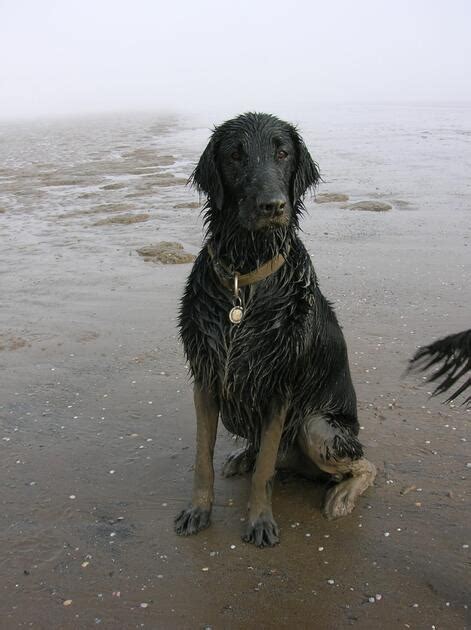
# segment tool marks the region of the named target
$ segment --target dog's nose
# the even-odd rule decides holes
[[[286,205],[286,201],[278,199],[272,199],[259,202],[259,209],[261,213],[265,216],[275,217],[280,216],[283,212]]]

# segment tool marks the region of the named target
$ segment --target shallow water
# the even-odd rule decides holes
[[[302,231],[325,293],[335,303],[347,340],[359,402],[363,442],[379,470],[378,480],[349,519],[325,523],[319,512],[323,488],[299,479],[276,484],[274,509],[283,536],[279,548],[259,551],[240,542],[249,480],[217,480],[213,526],[196,538],[182,540],[173,535],[172,518],[189,498],[194,447],[194,424],[190,387],[175,327],[178,302],[189,266],[162,266],[142,261],[135,249],[162,240],[180,241],[191,253],[199,249],[204,228],[197,208],[174,207],[197,201],[199,196],[184,186],[216,120],[188,117],[118,116],[0,125],[0,365],[3,369],[0,396],[1,496],[0,627],[75,628],[200,628],[293,627],[428,628],[469,627],[469,411],[429,399],[419,377],[400,377],[416,346],[443,334],[470,327],[471,107],[349,107],[314,110],[295,119],[324,176],[321,192],[346,193],[352,202],[370,199],[390,202],[392,210],[385,213],[355,212],[339,204],[317,204],[309,197]],[[108,216],[149,213],[149,220],[140,223],[93,225]],[[215,460],[219,468],[233,441],[222,432]],[[373,605],[367,599],[382,595]]]

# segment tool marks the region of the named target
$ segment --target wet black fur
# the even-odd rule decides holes
[[[445,402],[449,402],[456,399],[469,388],[471,388],[471,329],[447,336],[419,349],[409,363],[409,370],[426,371],[434,367],[439,368],[427,378],[428,382],[439,382],[432,395],[436,396],[448,391],[458,383],[462,378],[467,377],[448,398]],[[464,400],[463,404],[471,405],[471,395]]]
[[[240,326],[231,325],[228,318],[233,298],[217,276],[206,243],[195,261],[185,289],[180,310],[180,333],[193,378],[199,385],[212,391],[219,401],[222,422],[231,433],[247,439],[254,449],[258,448],[263,423],[270,419],[273,410],[288,400],[289,408],[282,441],[282,449],[292,442],[304,420],[311,414],[320,413],[344,429],[337,452],[331,456],[360,458],[363,449],[357,439],[358,427],[355,392],[351,381],[345,341],[332,306],[321,293],[310,257],[297,233],[299,218],[303,210],[302,198],[308,189],[317,186],[319,171],[297,131],[292,126],[268,114],[244,114],[216,128],[192,176],[193,184],[208,197],[204,211],[207,228],[206,240],[224,265],[242,273],[250,272],[280,252],[285,254],[286,262],[277,272],[260,282],[242,289],[245,314]],[[269,198],[273,193],[286,196],[286,224],[257,228],[256,200]],[[270,156],[280,138],[289,151],[288,159],[281,154],[282,165]]]

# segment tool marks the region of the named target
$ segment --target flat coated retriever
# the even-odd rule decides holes
[[[328,519],[350,514],[358,497],[373,483],[377,470],[364,456],[358,433],[356,397],[351,379],[345,341],[332,306],[321,293],[311,259],[297,233],[305,192],[319,181],[319,172],[296,128],[269,114],[248,113],[217,126],[192,175],[193,184],[208,197],[205,207],[206,240],[187,281],[180,312],[180,333],[194,382],[194,397],[197,421],[197,446],[192,503],[174,519],[177,534],[192,535],[209,525],[213,498],[213,454],[219,417],[228,431],[246,440],[246,447],[230,455],[223,470],[226,476],[253,471],[247,525],[243,540],[261,547],[277,544],[280,535],[271,508],[272,483],[276,467],[288,467],[306,474],[324,471],[337,483],[327,491],[323,512]]]
[[[433,396],[440,395],[456,386],[460,379],[466,378],[444,402],[450,402],[456,399],[471,386],[471,329],[469,329],[437,340],[429,345],[419,348],[409,363],[409,370],[416,371],[426,371],[434,367],[438,367],[437,371],[433,373],[427,378],[428,382],[440,381],[432,394]],[[471,407],[471,395],[464,399],[463,403]]]

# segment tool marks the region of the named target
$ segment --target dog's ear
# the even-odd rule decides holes
[[[222,209],[224,199],[222,181],[216,164],[215,145],[214,139],[211,139],[200,158],[198,163],[190,178],[190,182],[201,192],[207,195],[209,203],[218,209]]]
[[[297,150],[297,164],[293,179],[293,193],[294,201],[299,201],[310,187],[315,187],[321,178],[318,166],[312,158],[304,142],[296,130],[294,136],[295,143]]]

